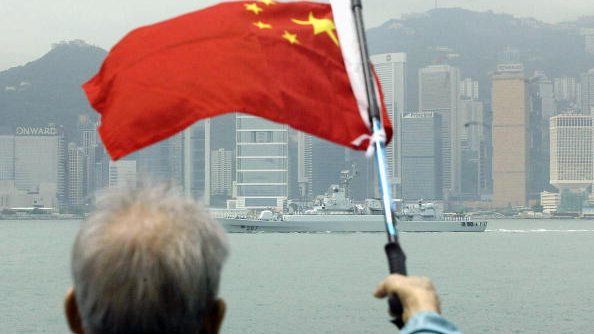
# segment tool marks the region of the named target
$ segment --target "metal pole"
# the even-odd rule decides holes
[[[406,257],[399,243],[398,238],[397,224],[393,210],[391,189],[388,179],[385,142],[379,140],[375,140],[371,142],[375,147],[375,155],[379,176],[379,184],[381,192],[384,211],[385,225],[389,242],[385,246],[385,251],[388,258],[390,273],[406,275]],[[373,136],[379,136],[384,130],[381,117],[380,109],[378,103],[378,96],[375,87],[375,81],[371,69],[371,65],[367,45],[363,20],[361,0],[351,0],[361,54],[366,85],[368,108],[368,113],[372,129]],[[402,318],[403,309],[400,301],[397,296],[391,296],[389,303],[391,312],[394,316],[394,323],[401,329],[404,325]]]
[[[366,86],[368,106],[368,113],[372,128],[372,133],[377,134],[383,131],[383,126],[380,111],[377,99],[377,93],[375,87],[375,83],[370,66],[370,61],[363,21],[361,0],[352,0],[352,6],[355,18],[358,38],[361,49],[364,76],[366,81]],[[391,204],[392,196],[388,179],[385,149],[385,144],[379,141],[375,141],[375,155],[379,176],[379,184],[383,202],[385,223],[389,241],[393,241],[397,239],[398,232],[396,226]]]

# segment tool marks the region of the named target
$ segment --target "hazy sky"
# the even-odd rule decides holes
[[[10,67],[24,64],[39,57],[47,52],[52,44],[63,40],[82,39],[90,43],[108,49],[128,31],[137,26],[158,21],[219,2],[214,0],[35,0],[0,0],[0,71]],[[588,0],[438,0],[439,7],[460,7],[482,11],[491,10],[525,17],[529,16],[549,22],[557,22],[572,19],[585,15],[594,15],[594,0]],[[389,19],[399,17],[403,14],[414,12],[422,12],[435,7],[435,0],[364,0],[367,27],[371,27],[379,25]]]

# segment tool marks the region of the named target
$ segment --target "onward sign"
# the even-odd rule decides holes
[[[57,129],[53,126],[49,126],[47,127],[17,127],[16,130],[16,135],[19,136],[53,136],[57,135]]]

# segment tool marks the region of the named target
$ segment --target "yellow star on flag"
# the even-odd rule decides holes
[[[330,19],[319,19],[314,16],[310,11],[309,16],[307,21],[292,19],[293,22],[300,25],[311,25],[314,30],[314,34],[317,35],[322,33],[326,33],[332,40],[337,46],[339,45],[337,36],[334,31],[336,28],[334,22]]]
[[[252,12],[257,15],[264,10],[255,3],[249,3],[251,4],[246,4],[244,5],[246,9],[247,10]]]
[[[258,0],[262,3],[263,3],[268,6],[275,4],[277,3],[273,0]]]
[[[292,44],[299,44],[298,38],[297,34],[293,34],[285,30],[284,33],[285,34],[281,37],[283,38],[290,42]]]
[[[261,29],[272,29],[272,26],[269,24],[265,23],[261,21],[257,21],[259,22],[252,23],[256,26]]]

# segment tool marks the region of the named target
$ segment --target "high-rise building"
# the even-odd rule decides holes
[[[400,157],[402,137],[401,132],[400,120],[403,114],[406,113],[406,67],[407,57],[405,53],[386,53],[370,56],[382,86],[384,95],[384,101],[393,125],[394,131],[393,139],[387,147],[387,159],[389,170],[389,175],[393,184],[393,189],[396,193],[399,187],[401,175],[401,157]]]
[[[458,130],[461,150],[461,182],[460,195],[466,198],[475,198],[486,192],[486,183],[484,179],[486,174],[484,169],[486,157],[484,146],[485,146],[485,132],[489,128],[484,119],[484,109],[483,102],[467,96],[465,96],[460,100],[459,109],[459,126]]]
[[[14,146],[15,142],[14,140],[14,136],[10,135],[0,135],[0,181],[9,180],[14,180]]]
[[[402,117],[403,150],[402,153],[402,198],[407,201],[425,199],[429,200],[443,199],[442,182],[441,159],[440,155],[442,150],[440,131],[441,127],[439,114],[430,112],[407,114]]]
[[[493,148],[493,204],[498,207],[515,206],[523,206],[528,204],[528,149],[530,137],[528,132],[529,122],[529,103],[527,81],[521,64],[507,64],[500,65],[492,77],[492,112],[493,124],[492,128]]]
[[[210,143],[211,121],[207,119],[196,123],[186,129],[183,133],[183,142],[182,146],[183,152],[183,170],[183,188],[186,195],[193,198],[202,200],[206,205],[210,204],[210,159],[211,147]]]
[[[288,127],[282,124],[274,123],[254,116],[244,115],[236,115],[236,134],[237,138],[236,149],[236,177],[235,192],[238,208],[259,209],[274,208],[281,209],[288,197]]]
[[[69,143],[67,148],[66,161],[66,187],[65,185],[66,193],[67,207],[70,212],[79,212],[82,210],[85,203],[85,195],[84,191],[85,187],[86,157],[84,149],[76,145],[76,143]]]
[[[136,161],[132,160],[120,160],[116,161],[109,161],[109,188],[119,189],[136,186],[137,182],[137,165]]]
[[[551,118],[550,127],[550,145],[551,149],[550,162],[550,184],[561,191],[566,189],[575,192],[582,192],[592,185],[594,174],[593,164],[592,117],[588,115],[578,115],[562,114]]]
[[[592,115],[594,111],[594,68],[581,75],[581,106],[582,114],[587,115]]]
[[[220,148],[221,149],[211,151],[210,161],[211,159],[210,176],[210,184],[211,204],[224,205],[232,193],[232,187],[233,175],[232,171],[233,161],[233,152]],[[218,203],[214,203],[216,198]]]
[[[313,191],[311,182],[312,178],[312,169],[313,165],[312,156],[312,136],[306,134],[302,132],[298,132],[297,135],[297,175],[297,179],[299,190],[299,199],[303,202],[309,202],[313,197]]]
[[[440,115],[441,121],[441,129],[440,133],[441,139],[442,177],[444,197],[446,199],[459,194],[461,186],[461,153],[459,135],[458,104],[459,104],[459,87],[460,77],[458,68],[447,65],[433,65],[419,69],[419,112],[432,112]]]
[[[43,206],[57,208],[65,202],[64,195],[64,157],[63,136],[60,129],[51,124],[46,127],[16,127],[14,150],[14,170],[15,186],[18,190],[30,193],[43,192],[51,195],[43,197],[50,198],[47,203],[38,203]]]
[[[541,106],[541,114],[542,118],[548,121],[551,117],[557,114],[553,82],[549,79],[545,73],[541,71],[536,71],[534,75],[531,79],[531,84],[535,86]]]

